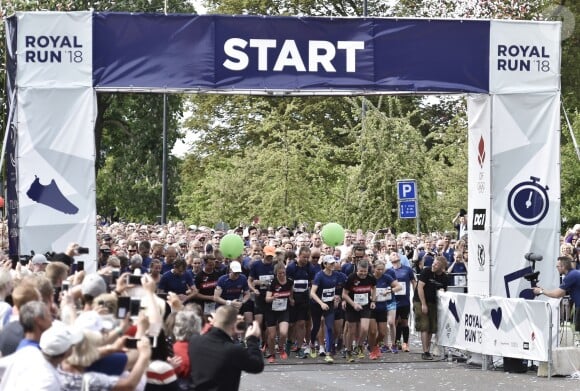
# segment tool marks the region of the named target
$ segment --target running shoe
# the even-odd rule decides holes
[[[380,350],[381,353],[386,353],[390,352],[389,348],[385,345],[381,345]]]
[[[347,362],[351,362],[349,363],[355,362],[355,359],[352,353],[353,352],[348,351],[347,350],[346,357]]]
[[[276,362],[275,359],[275,355],[270,355],[267,359],[268,363],[272,364]]]
[[[369,359],[373,360],[377,360],[378,358],[379,353],[380,355],[380,351],[377,346],[376,348],[371,351],[369,355]]]
[[[292,345],[290,349],[291,352],[298,352],[300,349],[296,343],[292,344]]]
[[[392,345],[391,348],[391,352],[395,354],[399,353],[398,352],[398,350],[397,345]]]
[[[38,176],[35,175],[35,179],[31,184],[26,194],[32,200],[57,210],[63,213],[73,215],[78,213],[79,208],[70,201],[61,191],[53,178],[48,185],[42,185]]]
[[[312,358],[316,358],[318,356],[316,347],[315,346],[311,346],[313,347],[310,347],[310,357]]]
[[[341,353],[341,357],[345,359],[347,358],[347,349],[342,349]]]
[[[302,351],[303,349],[305,355],[308,356],[311,354],[311,350],[309,346],[308,345],[304,345],[302,348]]]
[[[300,349],[297,353],[296,357],[302,359],[304,359],[308,357],[309,356],[305,353],[304,349]]]
[[[424,352],[421,357],[424,360],[433,360],[433,357],[430,352]]]
[[[358,347],[357,358],[362,359],[366,358],[365,357],[364,348],[360,346]]]
[[[281,360],[287,360],[288,358],[288,356],[285,350],[281,350],[279,354]]]
[[[400,352],[402,349],[402,344],[399,342],[397,342],[397,348]]]
[[[321,358],[322,357],[326,356],[325,346],[321,346],[320,345],[318,354]]]
[[[325,362],[330,364],[334,363],[334,360],[332,356],[330,355],[326,355],[324,359]]]
[[[402,346],[402,350],[403,352],[407,352],[411,351],[409,349],[409,347],[407,343],[403,343]]]

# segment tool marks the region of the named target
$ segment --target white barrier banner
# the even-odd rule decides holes
[[[439,293],[438,311],[438,343],[444,346],[452,347],[476,353],[541,361],[548,361],[550,326],[550,304],[545,302],[520,299],[510,299],[498,297],[488,298],[482,298],[478,296],[448,292]]]

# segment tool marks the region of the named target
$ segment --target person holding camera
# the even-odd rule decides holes
[[[561,285],[557,288],[550,290],[545,289],[539,286],[534,287],[533,291],[535,295],[544,295],[551,298],[559,298],[564,297],[568,292],[576,306],[574,321],[575,325],[575,332],[580,332],[580,311],[577,309],[580,304],[580,271],[572,268],[573,259],[567,256],[561,256],[557,258],[556,267],[559,273],[564,276]]]
[[[259,322],[255,321],[247,328],[245,335],[246,346],[234,342],[235,336],[239,333],[238,320],[238,310],[230,305],[223,305],[217,309],[213,318],[213,327],[205,334],[192,336],[189,342],[188,352],[191,364],[191,380],[193,388],[197,391],[211,390],[222,391],[231,391],[239,389],[241,373],[243,371],[256,374],[262,372],[264,368],[264,362],[259,344],[261,333]]]

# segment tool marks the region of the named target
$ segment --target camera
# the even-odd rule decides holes
[[[84,254],[89,254],[89,248],[87,247],[78,247],[77,250],[77,252],[79,255]]]
[[[245,321],[240,321],[236,323],[235,328],[236,332],[241,333],[245,332],[247,328],[247,323],[246,325]]]
[[[539,279],[540,271],[535,271],[535,264],[537,261],[541,261],[543,260],[543,256],[533,253],[525,253],[524,257],[526,260],[532,263],[531,270],[532,268],[532,272],[528,273],[523,276],[523,278],[530,282],[532,288],[536,287],[539,281]]]

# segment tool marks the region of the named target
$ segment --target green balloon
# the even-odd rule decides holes
[[[220,241],[219,248],[221,252],[226,258],[230,259],[234,259],[238,257],[243,253],[244,247],[244,243],[242,239],[239,235],[235,234],[226,234]]]
[[[343,227],[336,223],[328,223],[322,228],[321,232],[321,236],[324,243],[331,247],[335,247],[343,243],[345,233]]]

